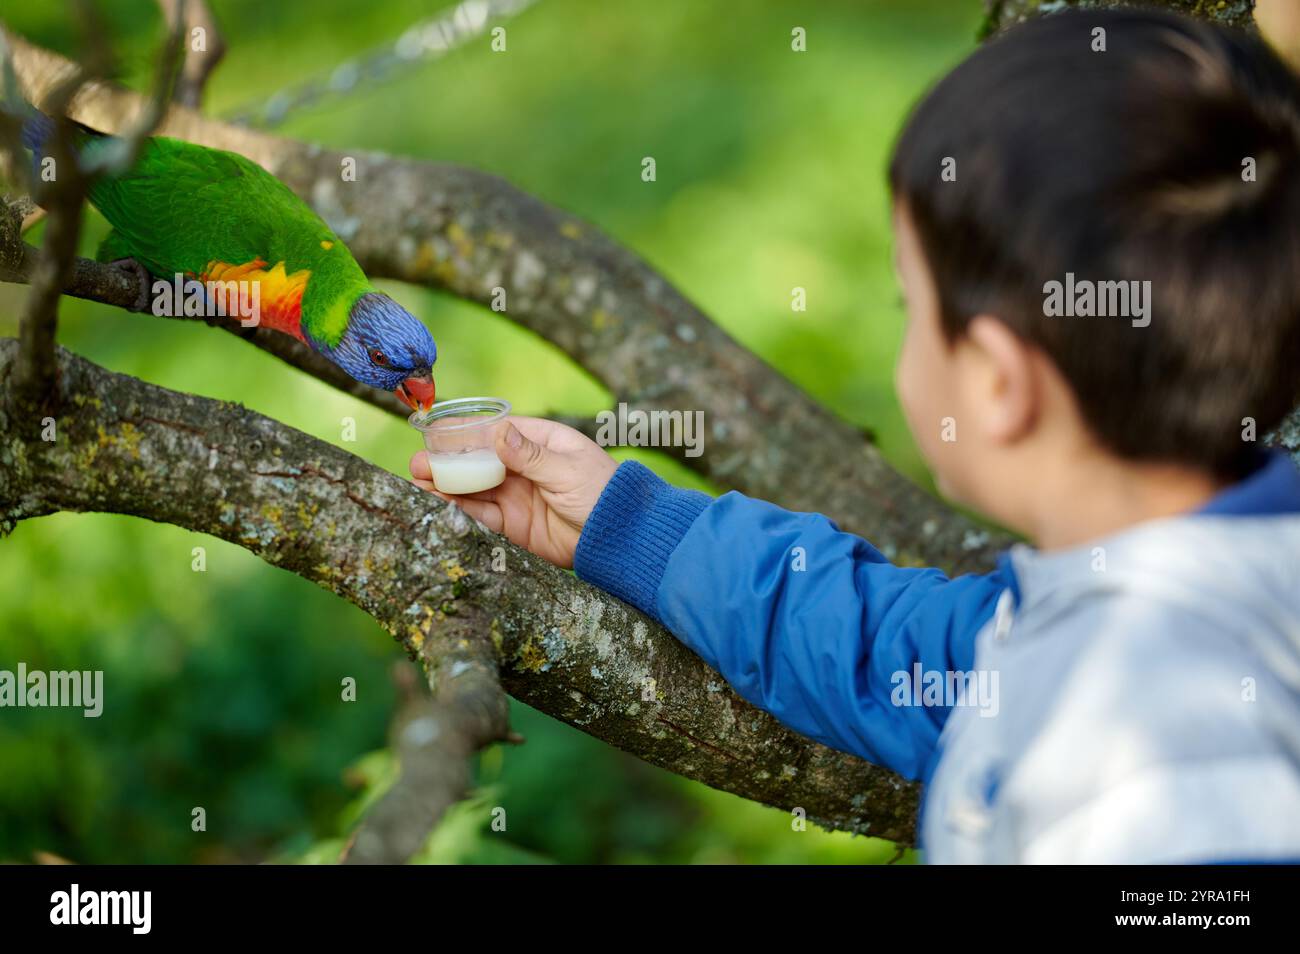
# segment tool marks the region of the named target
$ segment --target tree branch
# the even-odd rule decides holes
[[[395,864],[407,861],[425,844],[435,824],[451,806],[465,797],[470,786],[469,756],[494,742],[509,739],[509,704],[498,678],[496,661],[485,642],[471,634],[469,639],[450,638],[445,625],[439,633],[436,668],[429,679],[437,687],[433,696],[418,690],[409,667],[401,666],[395,672],[404,700],[394,721],[390,745],[400,764],[400,777],[366,815],[340,860],[348,864]]]
[[[54,178],[47,182],[32,182],[48,215],[42,250],[34,259],[30,272],[31,292],[27,297],[20,323],[19,335],[21,358],[14,376],[14,397],[28,408],[39,407],[53,387],[56,370],[54,354],[57,328],[58,303],[63,285],[67,282],[78,242],[88,181],[80,169],[72,145],[71,125],[62,117],[69,101],[84,80],[83,74],[75,69],[49,91],[48,104],[56,117],[54,132],[48,143],[48,161],[53,162]],[[22,153],[12,157],[15,168],[23,164]],[[17,139],[18,132],[11,130],[6,133],[6,141]],[[5,228],[6,235],[14,235],[12,228]]]
[[[179,105],[198,110],[207,81],[226,53],[226,46],[218,25],[205,0],[159,0],[159,5],[167,22],[185,38],[185,54],[182,67],[175,85],[173,100]]]
[[[32,290],[27,298],[20,324],[20,339],[23,358],[15,370],[15,395],[28,407],[39,407],[53,386],[56,367],[54,357],[58,304],[62,289],[70,276],[80,230],[84,192],[82,187],[70,187],[56,191],[46,207],[48,213],[43,248],[31,273]],[[57,162],[73,164],[61,143],[52,154]]]
[[[0,343],[0,535],[21,520],[63,510],[123,513],[168,523],[237,543],[268,562],[304,577],[361,607],[435,673],[441,648],[469,641],[498,662],[503,687],[517,699],[660,767],[746,798],[788,809],[800,808],[819,825],[911,842],[918,789],[886,770],[809,741],[741,699],[702,661],[668,632],[630,607],[520,549],[405,481],[335,447],[239,406],[170,391],[113,373],[60,349],[55,442],[25,440],[15,429],[8,384],[18,348],[13,338]]]

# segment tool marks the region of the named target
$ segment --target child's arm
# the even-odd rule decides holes
[[[631,461],[616,468],[606,453],[574,431],[549,422],[516,419],[524,435],[515,447],[503,440],[497,450],[514,474],[498,489],[455,501],[496,531],[564,566],[571,562],[579,576],[656,617],[720,673],[744,697],[802,734],[917,778],[924,773],[949,710],[943,704],[913,705],[924,689],[923,673],[967,672],[973,667],[974,635],[988,618],[1005,583],[999,574],[948,579],[936,569],[896,568],[865,540],[839,531],[822,515],[793,513],[733,492],[718,499],[672,487]],[[427,468],[417,454],[411,465],[418,482],[427,487]]]

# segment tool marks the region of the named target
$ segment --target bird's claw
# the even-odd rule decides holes
[[[139,284],[139,291],[135,303],[128,309],[133,312],[143,312],[147,310],[152,300],[152,277],[145,267],[133,258],[123,258],[108,263],[135,276]]]

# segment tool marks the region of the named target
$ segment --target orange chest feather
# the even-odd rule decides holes
[[[210,262],[198,277],[203,282],[248,282],[250,290],[254,289],[259,310],[259,324],[291,335],[304,341],[301,329],[301,307],[302,297],[312,273],[307,268],[287,274],[283,261],[269,268],[267,261],[260,259],[237,265],[218,261]]]

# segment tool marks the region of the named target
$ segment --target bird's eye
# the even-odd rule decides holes
[[[389,365],[389,359],[383,352],[378,349],[372,349],[370,352],[370,357],[373,363],[384,368]]]

